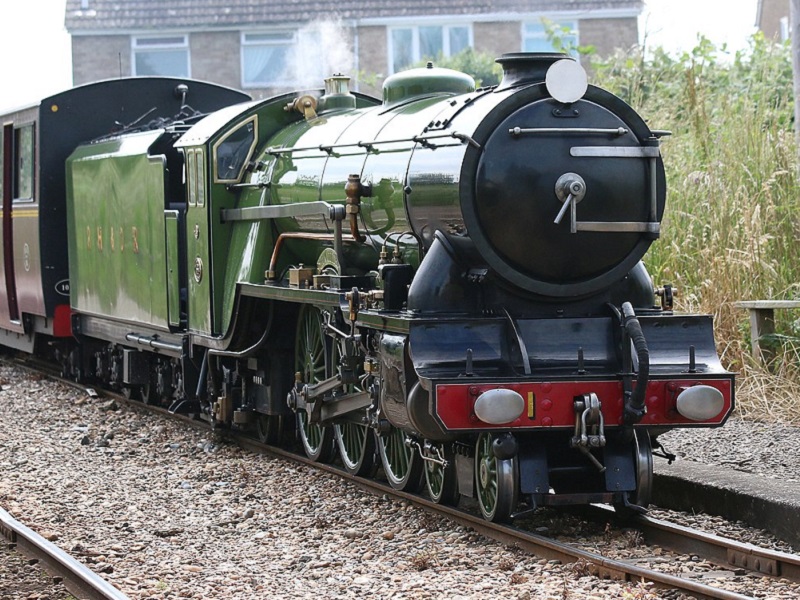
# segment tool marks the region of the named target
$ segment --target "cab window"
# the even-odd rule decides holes
[[[196,164],[195,160],[196,150],[189,150],[187,153],[186,164],[188,171],[188,204],[191,206],[195,206],[197,202],[196,175]]]
[[[195,153],[196,170],[195,168],[196,178],[197,202],[198,206],[204,206],[205,200],[205,180],[204,157],[204,152],[202,149],[198,149]]]
[[[214,178],[215,182],[235,183],[240,180],[256,144],[256,117],[253,117],[229,133],[214,145],[214,165],[215,169]]]

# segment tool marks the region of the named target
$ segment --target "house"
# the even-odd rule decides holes
[[[790,4],[790,0],[758,0],[755,24],[759,31],[763,32],[767,39],[773,39],[781,41],[785,41],[789,39],[790,29],[789,24]]]
[[[239,88],[257,98],[290,88],[319,87],[322,79],[335,71],[354,75],[356,89],[372,94],[379,90],[383,78],[422,59],[453,55],[468,47],[499,56],[506,52],[551,50],[548,28],[557,27],[562,41],[573,46],[593,45],[600,55],[638,43],[638,17],[644,5],[641,0],[232,0],[67,0],[65,22],[72,39],[73,79],[75,85],[120,76],[155,75],[188,76]]]

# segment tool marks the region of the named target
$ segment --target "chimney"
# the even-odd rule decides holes
[[[543,53],[520,52],[516,53],[507,53],[495,60],[503,67],[503,77],[497,89],[499,90],[520,85],[544,82],[547,71],[552,64],[563,59],[572,59],[569,55],[561,53]]]

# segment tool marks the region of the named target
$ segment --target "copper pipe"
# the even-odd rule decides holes
[[[336,238],[335,234],[323,233],[297,232],[286,232],[280,234],[277,239],[274,247],[267,275],[267,279],[271,280],[275,280],[277,276],[275,269],[280,251],[284,240],[288,238],[293,239],[303,239],[321,241],[328,241],[335,242]],[[344,237],[342,241],[355,242],[356,238],[350,239]]]

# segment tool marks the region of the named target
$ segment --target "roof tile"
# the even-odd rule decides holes
[[[345,19],[355,19],[503,13],[527,13],[543,11],[625,9],[642,10],[643,0],[375,0],[227,0],[223,2],[219,0],[66,0],[65,26],[71,32],[121,29],[125,30],[245,26],[250,25],[271,25],[285,23],[301,23],[334,17]]]

